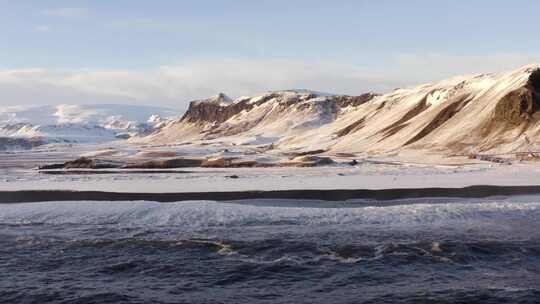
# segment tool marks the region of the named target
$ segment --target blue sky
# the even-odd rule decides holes
[[[148,1],[136,0],[52,1],[0,0],[0,105],[60,103],[143,103],[159,104],[183,109],[188,101],[223,91],[234,97],[263,91],[298,87],[339,93],[356,94],[371,90],[382,91],[459,74],[498,71],[540,61],[540,50],[536,22],[540,6],[539,1],[385,1],[280,1],[209,1]]]

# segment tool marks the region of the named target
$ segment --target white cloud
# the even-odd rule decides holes
[[[34,31],[39,32],[48,32],[52,29],[49,26],[45,25],[39,25],[34,27]]]
[[[99,69],[64,70],[31,69],[9,70],[0,70],[0,105],[24,104],[75,103],[121,103],[160,104],[185,109],[189,101],[206,97],[222,91],[232,96],[248,95],[273,90],[296,88],[310,88],[325,91],[354,94],[359,94],[370,88],[385,90],[389,88],[384,84],[359,76],[358,70],[350,66],[339,64],[303,63],[276,60],[268,61],[246,60],[212,61],[203,60],[195,62],[165,66],[146,72],[127,70]]]
[[[28,104],[55,104],[112,103],[163,105],[183,110],[189,101],[202,98],[222,92],[234,97],[253,94],[271,90],[303,88],[334,93],[359,94],[369,91],[385,92],[395,88],[439,79],[455,75],[498,71],[515,68],[537,61],[540,57],[515,54],[503,54],[478,57],[473,56],[431,55],[422,56],[416,55],[399,55],[380,68],[364,67],[342,62],[305,62],[289,60],[231,60],[201,59],[164,66],[148,71],[140,71],[116,69],[88,69],[66,70],[34,69],[0,70],[0,106]]]
[[[56,17],[60,17],[70,19],[76,19],[85,18],[89,16],[91,11],[87,8],[81,7],[63,7],[65,8],[60,8],[48,9],[42,12],[46,15]]]
[[[397,66],[403,71],[411,71],[409,79],[417,81],[431,81],[455,75],[472,74],[498,72],[513,69],[533,63],[540,63],[540,54],[501,53],[478,55],[469,55],[467,56],[435,53],[428,54],[401,54],[396,57]]]

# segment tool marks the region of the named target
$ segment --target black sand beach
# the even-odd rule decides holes
[[[0,203],[44,202],[49,201],[75,201],[79,200],[98,201],[132,201],[145,200],[161,202],[170,202],[195,200],[225,201],[255,199],[299,199],[310,200],[341,201],[357,199],[364,199],[385,201],[389,200],[417,198],[438,197],[480,198],[494,196],[528,195],[540,193],[540,186],[536,185],[526,186],[509,186],[478,185],[460,188],[424,188],[380,189],[375,190],[365,189],[306,190],[245,191],[217,192],[193,192],[159,193],[113,192],[87,191],[47,190],[0,191]]]

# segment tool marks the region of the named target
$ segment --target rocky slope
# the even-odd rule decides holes
[[[316,150],[337,154],[400,155],[430,153],[440,155],[521,152],[540,150],[540,72],[538,66],[532,65],[506,73],[456,77],[442,81],[410,88],[400,89],[381,95],[370,93],[358,96],[333,95],[301,90],[271,92],[258,96],[238,98],[232,101],[223,94],[205,100],[192,102],[184,116],[143,139],[147,143],[180,143],[193,142],[204,144],[219,142],[225,145],[271,145],[271,149],[287,153]]]

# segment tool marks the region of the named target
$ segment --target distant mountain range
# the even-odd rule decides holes
[[[409,88],[401,88],[385,94],[367,93],[357,96],[328,94],[307,90],[284,90],[233,99],[221,94],[202,100],[193,101],[182,117],[172,110],[159,108],[109,105],[83,106],[69,105],[21,109],[15,108],[0,110],[0,136],[11,138],[43,138],[51,140],[82,142],[128,138],[135,143],[193,143],[218,142],[233,145],[270,145],[275,151],[290,152],[319,150],[337,154],[396,155],[417,154],[456,155],[540,151],[540,66],[531,65],[510,72],[456,77],[441,81]]]
[[[0,108],[0,150],[21,149],[27,149],[49,143],[77,143],[100,142],[128,138],[135,135],[140,136],[151,133],[160,128],[169,119],[174,119],[179,113],[173,110],[159,107],[120,105],[57,105],[57,106],[11,107]]]

